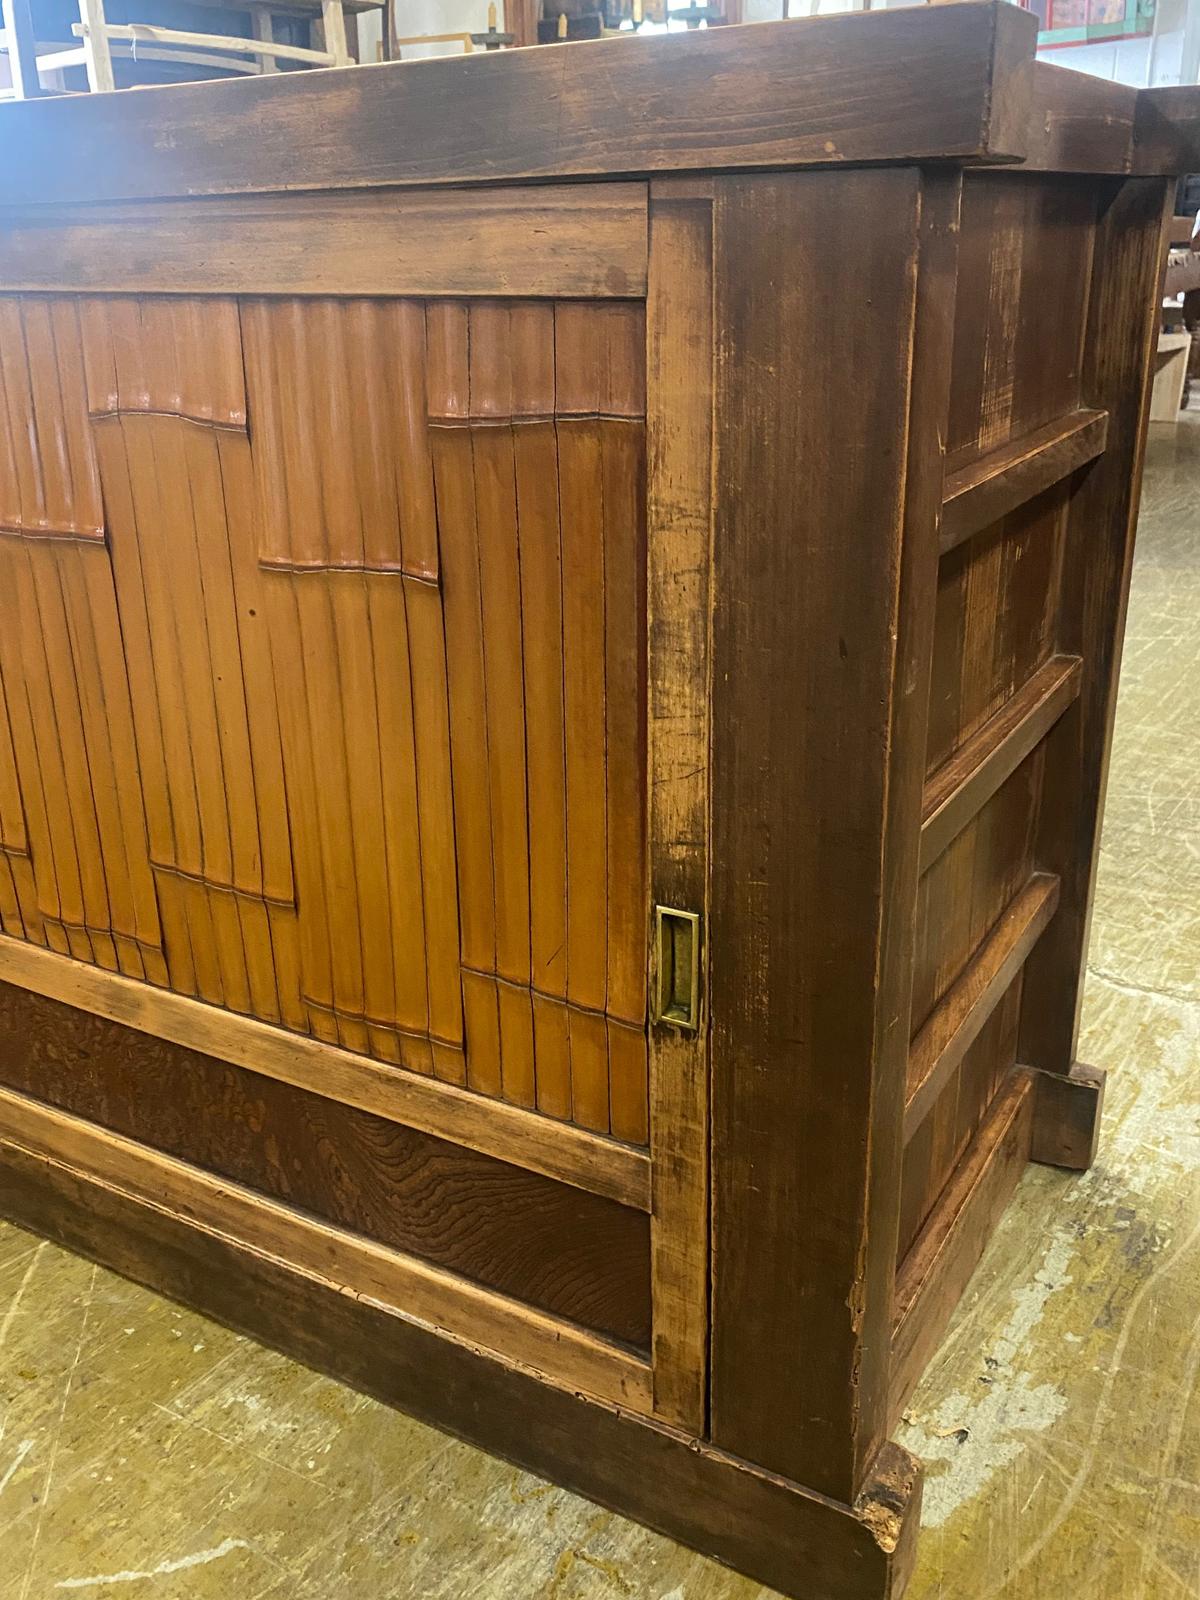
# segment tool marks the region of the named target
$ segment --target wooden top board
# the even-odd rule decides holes
[[[963,3],[752,24],[662,37],[633,36],[550,47],[0,104],[0,207],[335,188],[489,183],[693,171],[943,160],[1090,171],[1175,170],[1186,160],[1193,92],[1154,105],[1153,136],[1135,161],[1137,92],[1034,63],[1036,19],[1005,0]]]

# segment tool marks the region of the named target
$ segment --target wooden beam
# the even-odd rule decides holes
[[[980,1130],[903,1263],[897,1281],[892,1348],[893,1381],[889,1407],[892,1427],[898,1422],[908,1398],[940,1342],[946,1326],[1029,1160],[1033,1119],[1033,1084],[1029,1073],[1017,1067],[997,1097]]]
[[[67,1160],[47,1156],[0,1134],[0,1214],[378,1398],[714,1557],[799,1600],[834,1594],[841,1600],[896,1600],[912,1567],[919,1521],[921,1469],[912,1456],[894,1446],[884,1447],[854,1507],[836,1504],[649,1418],[574,1392],[453,1338],[371,1297],[349,1295],[332,1266],[304,1264],[229,1236],[205,1219],[106,1182]]]
[[[912,1044],[908,1062],[905,1116],[905,1141],[910,1140],[933,1107],[941,1091],[1011,985],[1056,910],[1059,892],[1058,879],[1038,872],[1015,897],[920,1030]]]
[[[344,1049],[56,954],[10,937],[0,936],[0,980],[279,1080],[643,1210],[650,1210],[650,1163],[646,1152],[500,1101],[486,1099],[436,1079],[405,1073]]]
[[[711,984],[713,1173],[711,1433],[721,1445],[838,1498],[851,1497],[883,1435],[887,1396],[888,1318],[898,1234],[903,1076],[912,975],[912,929],[936,579],[936,514],[941,492],[959,196],[959,176],[910,170],[719,179],[715,217],[718,459],[714,570]],[[780,407],[817,372],[857,370],[869,363],[873,382],[851,418],[801,406],[779,427]],[[832,323],[824,310],[851,254],[877,286],[863,315]],[[861,233],[862,216],[888,216],[889,227]],[[823,1134],[803,1162],[795,1154],[817,1127]],[[829,751],[830,726],[837,725],[838,760]]]
[[[1072,656],[1055,656],[1046,662],[968,741],[934,772],[925,785],[921,834],[920,871],[926,870],[961,832],[1044,737],[1079,695],[1082,679],[1080,658]]]
[[[640,298],[646,291],[648,235],[646,186],[640,182],[460,192],[348,192],[320,195],[237,197],[53,208],[29,206],[0,209],[0,288],[45,293],[68,283],[79,293],[420,296],[451,295]]]
[[[633,36],[556,47],[387,64],[348,76],[285,74],[146,90],[114,100],[79,97],[53,105],[19,102],[4,109],[6,142],[29,157],[0,167],[0,204],[92,201],[344,186],[417,185],[803,165],[992,159],[1014,155],[1025,118],[1037,19],[1002,0],[690,32],[647,40]]]
[[[1107,413],[1083,407],[985,455],[946,478],[938,546],[943,554],[1090,462],[1104,451],[1107,432]]]

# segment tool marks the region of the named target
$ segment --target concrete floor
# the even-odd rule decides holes
[[[1200,1596],[1200,736],[1200,415],[1151,438],[1084,1017],[1083,1057],[1111,1070],[1100,1164],[1082,1179],[1031,1167],[911,1408],[901,1438],[928,1462],[922,1549],[909,1600],[1052,1600],[1079,1593],[1105,1600],[1169,1600]],[[635,1526],[348,1391],[72,1256],[0,1223],[0,1600],[57,1600],[58,1595],[151,1594],[176,1600],[526,1600],[754,1600],[767,1592]]]

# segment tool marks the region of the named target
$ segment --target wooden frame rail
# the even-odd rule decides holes
[[[240,1185],[15,1092],[0,1087],[0,1124],[4,1139],[51,1161],[77,1163],[141,1204],[194,1217],[203,1216],[207,1225],[250,1248],[276,1247],[283,1257],[340,1285],[349,1293],[367,1296],[412,1319],[536,1369],[553,1372],[593,1395],[641,1410],[648,1410],[651,1394],[650,1364],[633,1353],[564,1319],[540,1311],[407,1254],[302,1213]]]
[[[258,1073],[456,1143],[644,1211],[650,1210],[650,1160],[647,1153],[606,1137],[433,1079],[397,1070],[331,1044],[124,977],[8,937],[0,936],[0,980],[251,1069]]]
[[[1105,450],[1109,415],[1103,410],[1081,408],[989,453],[946,477],[938,544],[942,555],[1093,460]]]
[[[947,1323],[1028,1162],[1033,1138],[1034,1076],[1018,1066],[995,1098],[983,1125],[902,1264],[896,1280],[892,1345],[893,1373],[889,1405],[891,1426],[895,1426],[907,1400],[939,1342]]]
[[[1014,979],[1058,906],[1059,880],[1051,874],[1035,873],[1013,900],[917,1034],[910,1050],[904,1124],[905,1140],[909,1141],[933,1106],[940,1091],[963,1058]]]
[[[1046,662],[926,783],[924,794],[920,862],[922,872],[936,860],[1041,741],[1081,692],[1081,663],[1079,657],[1056,655]]]

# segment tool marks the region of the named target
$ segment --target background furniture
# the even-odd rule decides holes
[[[1178,421],[1188,374],[1188,366],[1193,336],[1187,331],[1162,331],[1158,333],[1150,413],[1150,421],[1173,423]]]
[[[84,86],[95,91],[146,83],[352,64],[357,57],[356,15],[383,8],[383,0],[208,0],[157,0],[112,19],[103,0],[79,0],[78,11],[47,0],[3,0],[6,45],[15,99]],[[46,42],[66,32],[75,35],[75,42],[55,45]]]
[[[1194,166],[1195,95],[1138,95],[1033,64],[1034,19],[1013,6],[967,4],[380,68],[350,79],[320,73],[0,107],[0,142],[25,154],[0,174],[0,824],[0,1211],[804,1598],[896,1599],[917,1537],[921,1467],[889,1434],[1027,1160],[1084,1168],[1095,1151],[1103,1075],[1075,1060],[1076,1023],[1173,173]],[[847,261],[873,291],[842,316]]]

